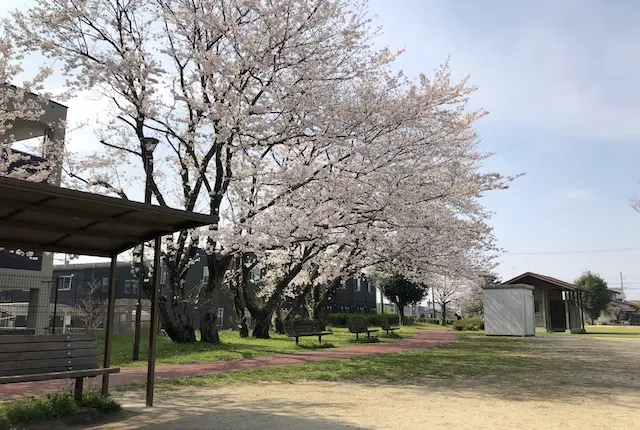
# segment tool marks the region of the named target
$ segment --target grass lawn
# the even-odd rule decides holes
[[[308,380],[325,381],[350,381],[366,383],[422,382],[435,379],[487,384],[497,384],[501,387],[529,386],[531,390],[550,390],[559,385],[569,384],[595,388],[640,388],[640,339],[603,338],[587,336],[546,336],[535,338],[518,338],[486,337],[482,334],[464,333],[459,342],[438,348],[333,361],[275,367],[170,381],[156,382],[160,388],[215,385],[238,382],[292,382]]]
[[[220,331],[222,345],[214,345],[201,343],[187,344],[175,344],[166,336],[158,336],[157,353],[157,364],[181,364],[254,357],[269,355],[294,353],[310,349],[326,348],[331,346],[341,347],[355,344],[355,335],[349,333],[346,328],[333,328],[334,334],[323,337],[323,343],[319,344],[316,338],[309,337],[300,339],[300,345],[296,347],[295,340],[284,335],[272,334],[272,339],[240,338],[237,331]],[[112,354],[112,366],[124,367],[146,366],[146,361],[148,349],[148,339],[145,335],[141,341],[140,361],[135,362],[131,360],[133,337],[128,335],[116,335],[114,339]],[[402,337],[413,337],[417,328],[426,329],[442,328],[436,325],[420,324],[411,326],[405,326],[395,332]],[[394,341],[382,333],[379,337],[381,342]],[[104,346],[103,339],[98,339],[99,345]]]

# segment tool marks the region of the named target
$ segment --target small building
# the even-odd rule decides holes
[[[483,289],[485,330],[486,335],[503,336],[535,336],[535,326],[534,287],[526,284],[503,284],[499,285],[487,286]]]
[[[525,284],[533,287],[535,320],[536,326],[545,329],[549,332],[563,332],[568,330],[572,333],[585,333],[582,300],[583,289],[579,286],[551,277],[531,272],[527,272],[503,283],[503,285]]]

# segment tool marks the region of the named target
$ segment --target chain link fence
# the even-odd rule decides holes
[[[20,274],[0,273],[0,334],[51,334],[84,333],[100,334],[104,332],[107,315],[108,279],[87,279],[77,276],[56,276],[49,278]],[[132,334],[135,329],[135,314],[137,299],[133,297],[121,298],[116,297],[114,317],[114,334]],[[141,331],[148,332],[150,316],[150,302],[146,299],[142,299]],[[137,293],[138,286],[128,281],[117,282],[117,291],[133,290]]]

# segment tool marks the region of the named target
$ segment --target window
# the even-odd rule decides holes
[[[370,282],[368,282],[368,292],[371,293],[375,293],[375,289],[372,283]]]
[[[342,290],[346,289],[346,282],[342,281],[340,287],[340,289],[344,289]]]
[[[62,276],[58,276],[58,291],[70,291],[72,287],[72,285],[73,275],[66,275]]]
[[[224,308],[218,308],[217,312],[216,323],[216,324],[218,328],[222,328],[224,321]]]
[[[208,266],[204,266],[203,268],[202,281],[203,283],[207,283],[209,279],[209,270]]]
[[[132,293],[137,296],[139,291],[139,282],[137,281],[132,281]]]
[[[360,293],[362,284],[362,279],[358,278],[357,277],[355,284],[355,290]]]
[[[130,280],[125,280],[124,289],[124,294],[126,295],[130,294],[131,290],[131,285],[132,281]]]
[[[102,292],[105,293],[108,291],[109,282],[109,278],[102,278]]]

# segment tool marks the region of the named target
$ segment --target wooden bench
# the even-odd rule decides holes
[[[317,321],[299,320],[285,326],[285,331],[288,337],[294,337],[297,345],[299,342],[299,338],[302,337],[317,336],[320,343],[322,342],[322,336],[331,335],[334,333],[331,331],[322,330],[321,322]]]
[[[96,336],[80,334],[78,335],[50,335],[0,336],[0,384],[4,384],[62,379],[75,379],[75,399],[78,403],[82,398],[84,378],[121,372],[119,368],[100,368],[98,365]]]
[[[387,319],[381,319],[380,325],[382,330],[386,331],[386,334],[389,335],[389,332],[392,332],[399,329],[400,327],[392,327]]]
[[[358,341],[360,333],[366,333],[369,339],[371,337],[371,333],[380,331],[376,329],[368,329],[366,322],[364,320],[356,318],[357,319],[352,319],[348,321],[348,328],[351,333],[356,334],[356,338]]]

